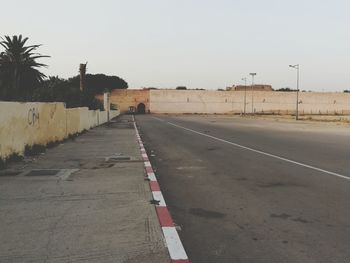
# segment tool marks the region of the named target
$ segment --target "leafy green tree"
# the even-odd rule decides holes
[[[276,91],[289,92],[293,92],[298,91],[296,89],[292,89],[288,87],[284,87],[286,88],[281,88],[276,90]]]
[[[127,89],[128,87],[128,83],[124,80],[123,79],[116,76],[111,76],[103,74],[86,74],[85,78],[85,82],[86,90],[89,92],[96,94],[100,94],[104,92],[109,92],[115,89]],[[80,77],[78,74],[77,76],[70,78],[69,81],[70,82],[75,86],[79,87],[80,83]]]
[[[33,101],[50,102],[64,102],[67,108],[82,107],[88,107],[91,109],[103,109],[103,105],[95,97],[96,93],[89,91],[91,90],[80,91],[79,84],[75,84],[68,80],[57,77],[50,77],[44,81],[42,87],[35,89],[33,93]]]
[[[87,74],[85,79],[86,89],[80,92],[80,82],[79,75],[69,79],[64,79],[57,77],[51,77],[47,78],[39,69],[47,65],[37,62],[38,59],[49,57],[50,56],[41,55],[35,52],[42,45],[25,45],[29,38],[24,38],[20,35],[11,37],[7,36],[0,38],[0,47],[4,47],[4,51],[0,52],[0,100],[25,101],[60,102],[65,102],[68,108],[85,106],[94,109],[102,108],[101,103],[95,99],[95,95],[101,93],[115,89],[124,89],[128,88],[127,82],[116,76],[109,76],[102,74]]]
[[[81,101],[82,94],[81,93],[79,87],[75,87],[66,80],[58,77],[50,77],[44,81],[42,86],[34,90],[33,95],[33,101],[50,102],[65,102],[67,107],[71,108],[72,107],[78,107],[82,106]]]
[[[45,77],[46,77],[39,69],[47,65],[37,62],[37,59],[48,57],[35,52],[41,45],[32,45],[26,46],[27,38],[22,38],[22,35],[16,36],[16,35],[11,38],[8,35],[1,39],[0,44],[5,50],[0,53],[0,99],[11,100],[28,100],[35,88],[39,87]]]

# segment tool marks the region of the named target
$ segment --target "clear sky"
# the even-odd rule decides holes
[[[350,87],[350,1],[346,0],[210,0],[85,0],[62,0],[58,1],[42,0],[0,0],[0,35],[22,34],[29,37],[32,44],[40,43],[44,45],[39,52],[52,56],[45,61],[49,66],[46,74],[67,77],[77,75],[79,63],[88,61],[88,72],[118,75],[126,80],[131,88],[147,87],[170,88],[182,85],[192,88],[215,89],[242,83],[241,79],[251,72],[257,72],[256,82],[270,84],[275,88],[288,87],[295,88],[295,72],[287,65],[301,63],[301,89],[320,91],[341,91]]]

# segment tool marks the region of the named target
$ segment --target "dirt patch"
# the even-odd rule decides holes
[[[227,215],[226,214],[214,211],[202,209],[203,208],[192,208],[188,211],[192,214],[200,217],[207,218],[223,218]]]
[[[272,214],[274,213],[270,214],[270,215],[272,218],[276,218],[285,220],[290,218],[292,216],[290,215],[285,213],[279,214]]]
[[[264,188],[272,188],[289,187],[304,187],[304,185],[292,183],[286,182],[271,182],[273,183],[259,184],[259,187]]]

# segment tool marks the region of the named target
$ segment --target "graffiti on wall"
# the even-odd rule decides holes
[[[38,109],[33,107],[28,110],[28,119],[27,117],[28,123],[29,125],[34,126],[37,122],[38,124],[39,118],[39,113]]]

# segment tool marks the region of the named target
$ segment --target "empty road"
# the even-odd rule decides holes
[[[309,262],[350,262],[350,127],[346,126],[254,119],[246,119],[235,117],[212,116],[138,115],[136,119],[144,143],[153,164],[166,201],[175,222],[181,229],[179,233],[192,263],[219,262]]]

